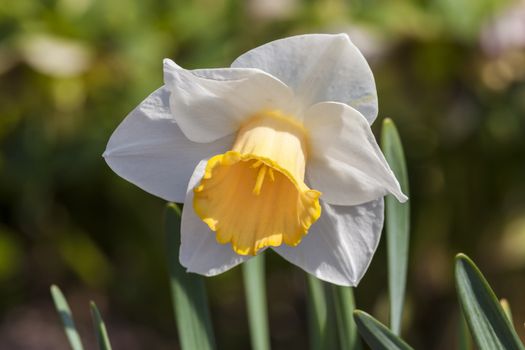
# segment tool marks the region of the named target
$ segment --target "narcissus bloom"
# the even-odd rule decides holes
[[[145,190],[168,201],[184,202],[181,230],[180,262],[189,271],[209,276],[221,273],[270,247],[282,257],[321,279],[340,285],[356,285],[366,271],[378,243],[383,224],[383,197],[390,192],[401,201],[407,200],[376,142],[369,126],[377,116],[377,97],[373,75],[365,59],[345,34],[335,35],[316,34],[297,36],[275,41],[251,50],[235,60],[230,68],[185,70],[170,60],[164,60],[164,86],[155,91],[127,116],[111,137],[103,157],[116,173]]]

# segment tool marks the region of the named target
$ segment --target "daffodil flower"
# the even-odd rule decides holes
[[[180,262],[188,271],[210,276],[222,273],[268,248],[272,249],[287,260],[321,279],[340,285],[356,285],[364,274],[378,244],[383,224],[383,197],[391,192],[400,201],[407,200],[376,142],[369,126],[377,116],[377,97],[373,75],[365,59],[346,35],[315,34],[291,37],[269,43],[251,50],[235,60],[230,68],[185,70],[170,60],[164,60],[164,85],[149,96],[121,123],[110,139],[104,157],[111,168],[119,175],[150,193],[169,201],[185,203],[181,225]]]

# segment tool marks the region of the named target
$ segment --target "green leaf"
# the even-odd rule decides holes
[[[408,262],[410,219],[410,209],[409,202],[401,203],[391,195],[386,196],[386,229],[388,264],[388,271],[390,302],[390,328],[396,334],[400,334],[405,293]],[[393,121],[387,118],[383,123],[381,139],[382,149],[386,159],[399,182],[402,190],[407,196],[409,193],[408,178],[403,149],[399,135]]]
[[[50,290],[56,309],[62,321],[65,332],[72,350],[83,350],[83,346],[79,335],[75,326],[74,320],[69,306],[63,294],[57,285],[51,285]]]
[[[455,270],[456,286],[458,295],[470,330],[478,348],[482,350],[487,349],[524,349],[523,345],[520,341],[513,327],[509,321],[496,296],[480,271],[474,263],[465,254],[458,254],[456,257]]]
[[[508,299],[502,299],[500,300],[500,304],[508,319],[511,324],[513,323],[512,311],[511,310],[510,305],[507,300]]]
[[[458,323],[458,349],[461,350],[471,350],[472,348],[472,338],[471,338],[465,318],[462,312],[460,312]]]
[[[353,288],[333,285],[332,286],[334,297],[334,304],[339,342],[342,349],[350,349],[357,350],[362,348],[359,339],[355,322],[353,317],[353,313],[355,308],[355,303],[353,291]]]
[[[202,350],[215,349],[215,342],[211,324],[207,295],[203,278],[197,274],[189,273],[180,265],[179,260],[180,234],[180,218],[181,212],[175,203],[169,203],[166,208],[165,221],[165,227],[167,238],[167,251],[172,301],[181,347],[184,350],[190,350],[197,349]]]
[[[98,345],[100,350],[111,350],[111,345],[108,336],[105,324],[95,303],[92,301],[90,304],[91,313],[96,336]]]
[[[268,325],[267,306],[266,290],[264,274],[264,267],[265,257],[263,252],[259,255],[242,264],[245,290],[251,338],[252,349],[257,350],[269,350],[270,346],[269,329]]]
[[[326,286],[324,282],[309,274],[307,275],[308,293],[309,319],[310,349],[314,350],[335,349],[337,342],[334,323],[335,323],[329,310],[333,310],[333,302],[326,290]]]
[[[407,350],[412,348],[396,335],[393,333],[386,327],[370,315],[360,310],[354,311],[354,316],[359,332],[369,346],[373,350]]]

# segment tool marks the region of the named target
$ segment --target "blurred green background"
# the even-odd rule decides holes
[[[102,309],[115,349],[165,349],[178,347],[169,298],[162,219],[164,203],[116,176],[100,157],[110,134],[131,109],[162,83],[162,58],[170,57],[185,68],[225,67],[244,51],[271,40],[295,34],[315,32],[347,32],[368,59],[376,76],[381,118],[390,117],[396,122],[404,143],[409,170],[413,214],[405,338],[418,349],[449,349],[455,344],[459,308],[453,291],[453,256],[461,250],[474,258],[498,293],[510,301],[519,334],[524,337],[525,305],[523,294],[525,287],[525,0],[356,0],[352,1],[280,0],[152,0],[18,0],[4,1],[0,7],[0,344],[7,349],[67,349],[67,344],[47,290],[52,282],[60,285],[71,303],[82,334],[89,344],[94,345],[87,302],[93,298]],[[304,274],[275,255],[269,253],[267,275],[272,346],[276,349],[300,349],[308,345]],[[249,339],[240,268],[207,280],[218,344],[221,349],[249,349]],[[384,241],[356,293],[357,305],[385,322],[388,316]],[[379,122],[373,127],[378,136]]]

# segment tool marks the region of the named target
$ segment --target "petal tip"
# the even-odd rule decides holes
[[[175,71],[179,71],[184,69],[172,60],[168,58],[164,58],[163,61],[163,71],[165,75],[175,70]],[[165,76],[165,84],[168,80]]]
[[[343,32],[336,34],[336,36],[347,41],[351,42],[351,40],[348,34],[344,32]]]
[[[356,287],[360,281],[362,277],[362,276],[356,279],[347,278],[346,276],[326,276],[325,273],[321,272],[316,272],[314,273],[309,273],[313,276],[319,279],[324,281],[338,286],[347,287]]]
[[[401,192],[400,192],[396,194],[395,195],[396,199],[401,203],[404,203],[408,201],[409,199],[409,197],[408,196]]]
[[[173,65],[177,66],[174,61],[168,58],[165,58],[161,61],[163,62],[163,66],[165,67],[170,66],[175,66]]]

